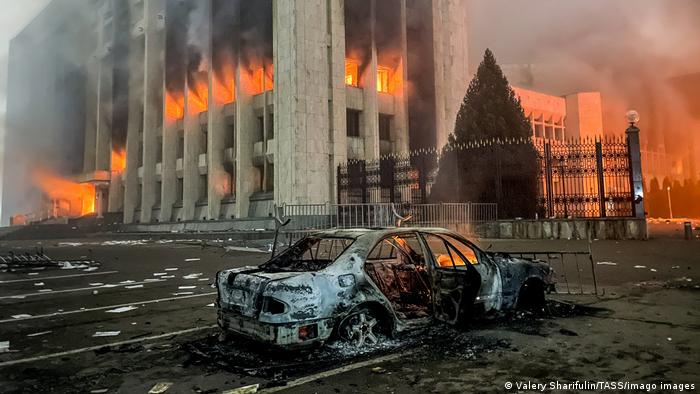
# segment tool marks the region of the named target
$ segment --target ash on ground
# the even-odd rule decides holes
[[[388,354],[417,349],[427,349],[429,354],[473,360],[480,354],[489,353],[496,350],[510,348],[508,341],[486,337],[478,331],[495,327],[510,329],[527,334],[538,335],[548,335],[545,324],[553,319],[604,313],[602,309],[594,308],[550,300],[541,311],[533,312],[520,312],[485,316],[470,322],[467,327],[461,329],[437,323],[422,329],[400,334],[395,338],[381,337],[378,344],[360,349],[341,341],[332,341],[323,345],[307,349],[285,350],[279,348],[263,347],[258,343],[235,337],[225,342],[220,341],[217,334],[183,344],[183,348],[189,355],[186,364],[196,364],[212,370],[223,370],[271,380],[270,385],[284,384],[287,380],[312,373]]]

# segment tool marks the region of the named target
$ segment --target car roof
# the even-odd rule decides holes
[[[341,237],[355,239],[366,235],[373,236],[378,238],[397,233],[414,232],[437,233],[452,233],[454,232],[444,228],[432,227],[390,227],[386,228],[357,228],[337,229],[316,231],[310,234],[316,236]]]

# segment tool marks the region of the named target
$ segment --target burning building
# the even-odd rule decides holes
[[[3,215],[37,209],[40,199],[28,201],[26,195],[64,195],[51,189],[68,183],[80,185],[94,201],[82,213],[102,210],[123,213],[124,222],[161,222],[269,216],[274,205],[335,202],[337,166],[349,159],[375,159],[383,155],[441,146],[445,143],[469,80],[467,53],[466,5],[460,0],[93,0],[55,0],[11,42],[6,169],[13,173],[4,189]],[[29,176],[37,165],[52,169],[51,176],[63,181],[47,184]]]

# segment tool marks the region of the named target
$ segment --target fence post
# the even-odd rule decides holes
[[[639,134],[640,130],[634,123],[630,123],[630,125],[626,130],[627,138],[630,182],[630,187],[632,211],[633,216],[641,219],[645,218],[644,206],[643,179],[641,163],[640,140]]]
[[[391,181],[389,184],[391,186],[389,187],[390,195],[389,201],[392,203],[396,202],[395,201],[395,170],[396,162],[395,157],[391,156],[388,158],[389,162],[389,174],[386,174],[390,177]]]
[[[367,203],[367,192],[368,194],[367,185],[367,181],[366,162],[367,161],[363,160],[359,162],[360,166],[360,178],[361,184],[362,204]]]
[[[419,153],[418,158],[419,186],[421,202],[423,204],[427,204],[427,182],[426,169],[425,156]]]
[[[596,151],[596,158],[598,190],[600,217],[606,217],[605,190],[605,183],[603,162],[602,141],[598,139],[596,139],[595,147]]]
[[[341,165],[339,164],[337,168],[337,176],[336,180],[337,192],[337,203],[340,204],[342,203],[341,198]]]
[[[545,143],[545,176],[546,182],[547,204],[548,217],[554,217],[553,200],[554,194],[552,189],[553,185],[552,176],[552,166],[551,147],[550,143]]]

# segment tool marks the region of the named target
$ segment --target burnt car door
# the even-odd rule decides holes
[[[466,260],[456,262],[457,267],[467,264],[467,263],[474,267],[479,274],[481,280],[479,293],[475,301],[476,304],[483,306],[484,312],[500,308],[502,304],[503,294],[503,287],[501,271],[499,266],[487,255],[470,242],[458,236],[449,234],[441,234],[451,245],[455,247]]]
[[[444,236],[430,233],[420,233],[430,253],[432,278],[434,317],[438,320],[455,325],[463,323],[470,317],[472,308],[480,287],[481,280],[479,274],[471,264],[467,263],[468,259],[454,246],[449,243]]]

